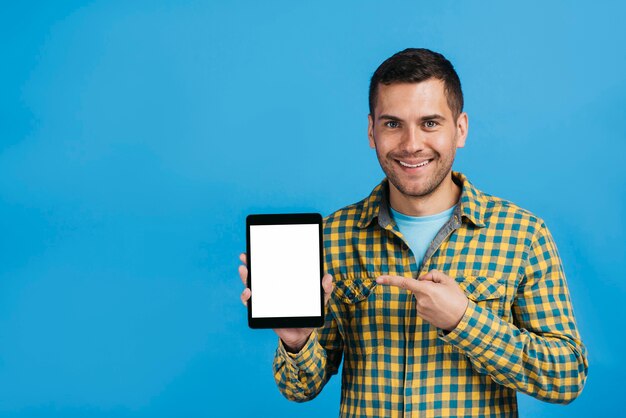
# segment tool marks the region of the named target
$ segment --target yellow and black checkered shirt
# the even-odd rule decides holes
[[[427,251],[421,266],[417,266],[410,250],[389,213],[388,186],[385,180],[364,200],[335,212],[324,220],[325,270],[333,276],[335,288],[328,306],[325,325],[314,331],[305,347],[297,354],[288,353],[280,342],[274,361],[274,375],[281,393],[293,401],[305,401],[314,398],[344,360],[340,412],[341,417],[500,417],[517,416],[516,390],[549,402],[570,403],[583,389],[588,367],[585,348],[577,331],[565,277],[557,250],[550,233],[541,219],[511,203],[479,191],[461,173],[453,172],[453,179],[463,190],[451,219],[442,228]],[[374,278],[386,274],[416,278],[435,268],[456,280],[470,300],[467,310],[457,327],[449,333],[434,327],[417,316],[412,295],[408,291],[392,286],[377,286]]]

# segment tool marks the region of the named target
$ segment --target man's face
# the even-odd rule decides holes
[[[449,175],[455,157],[456,149],[464,146],[467,133],[467,115],[463,112],[456,121],[447,103],[442,80],[430,79],[419,83],[396,83],[388,85],[379,84],[377,100],[374,115],[370,115],[368,131],[370,147],[375,148],[380,165],[390,181],[390,187],[395,187],[399,192],[408,197],[420,197],[429,195],[435,191]]]

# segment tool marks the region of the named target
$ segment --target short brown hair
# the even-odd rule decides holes
[[[456,119],[463,110],[463,95],[460,80],[453,66],[442,54],[421,48],[408,48],[395,54],[383,62],[374,73],[370,81],[369,94],[369,103],[370,113],[373,119],[377,98],[379,84],[389,85],[395,83],[418,83],[433,78],[443,81],[448,105]]]

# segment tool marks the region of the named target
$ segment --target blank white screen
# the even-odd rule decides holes
[[[251,313],[253,318],[274,317],[300,317],[321,315],[320,296],[320,287],[319,226],[315,224],[300,224],[296,225],[250,225],[251,281],[252,302]]]

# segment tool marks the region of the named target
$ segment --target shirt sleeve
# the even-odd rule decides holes
[[[541,223],[529,249],[527,260],[512,308],[513,323],[506,322],[488,309],[471,300],[462,319],[455,329],[447,333],[439,331],[439,337],[457,347],[466,354],[477,371],[488,374],[498,383],[545,401],[565,404],[574,400],[582,390],[585,382],[588,368],[586,349],[581,340],[577,330],[566,281],[556,246],[545,224]]]
[[[274,378],[281,393],[290,400],[300,402],[311,400],[319,394],[332,375],[337,373],[342,358],[343,350],[342,341],[335,321],[329,309],[325,324],[322,328],[314,330],[304,347],[297,353],[287,352],[280,338],[273,363]]]

